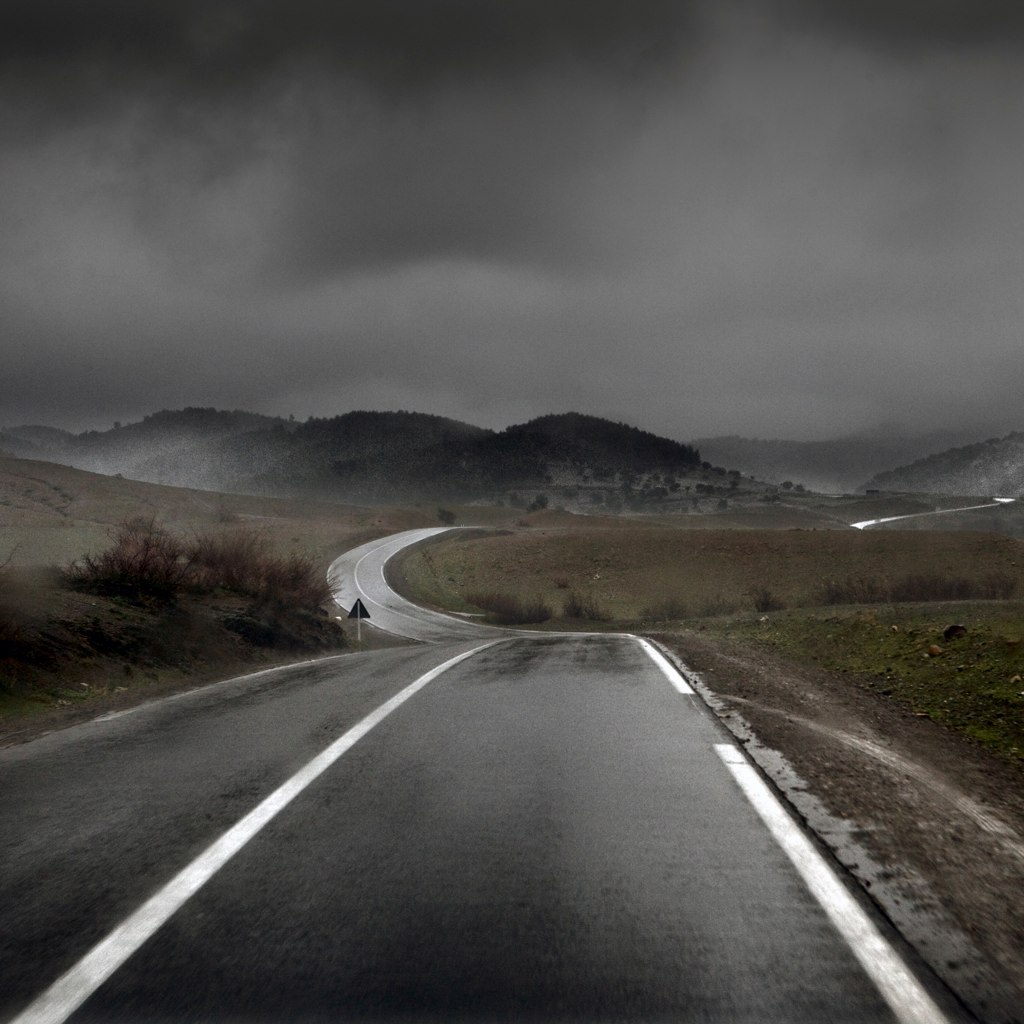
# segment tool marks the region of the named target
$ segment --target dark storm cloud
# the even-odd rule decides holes
[[[1015,0],[876,0],[781,0],[781,7],[796,23],[861,35],[866,40],[876,44],[897,45],[918,49],[938,46],[955,50],[970,48],[1014,45],[1019,47],[1024,41],[1024,6]]]
[[[675,50],[681,36],[691,30],[690,3],[678,0],[635,0],[627,5],[616,0],[449,0],[289,0],[92,0],[11,0],[3,6],[0,62],[25,74],[57,64],[71,82],[76,76],[102,84],[123,83],[129,77],[171,76],[190,89],[242,87],[294,61],[314,60],[352,76],[363,76],[389,87],[409,87],[464,74],[499,74],[568,58],[599,63],[604,71],[636,72]]]
[[[569,218],[565,231],[551,232],[555,208],[572,199],[568,181],[643,119],[644,84],[676,69],[699,35],[691,0],[594,0],[379,0],[356,2],[253,0],[125,0],[16,2],[0,13],[0,74],[8,101],[0,106],[9,139],[40,139],[96,121],[92,137],[102,160],[119,146],[133,173],[120,183],[144,230],[152,223],[173,250],[176,192],[199,193],[234,175],[258,171],[278,177],[280,187],[266,215],[274,230],[270,274],[300,275],[442,254],[492,255],[499,247],[515,260],[528,248],[536,259],[579,258],[587,248],[586,232]],[[162,223],[162,209],[171,209],[171,225]]]
[[[980,410],[1015,413],[1024,229],[1024,72],[1010,47],[1022,38],[1016,4],[781,0],[607,2],[456,0],[348,3],[171,0],[14,3],[0,5],[0,294],[5,362],[0,388],[0,423],[31,419],[81,426],[135,418],[160,407],[205,404],[327,416],[353,407],[418,408],[497,426],[563,407],[612,416],[683,438],[719,432],[824,436],[891,418],[894,406],[923,427]]]

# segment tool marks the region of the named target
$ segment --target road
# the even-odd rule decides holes
[[[0,1019],[33,1022],[507,1021],[930,1022],[965,1019],[954,1002],[835,874],[674,668],[647,643],[626,635],[514,635],[460,622],[449,639],[333,658],[226,682],[67,729],[0,752]],[[331,575],[342,599],[361,593],[378,625],[433,630],[442,616],[418,614],[370,584],[396,540],[360,551],[355,585],[336,562]]]
[[[877,525],[915,518],[948,514],[990,508],[996,508],[1017,501],[1013,498],[995,498],[990,502],[977,505],[947,509],[942,509],[866,520],[850,524],[852,528],[862,530]]]

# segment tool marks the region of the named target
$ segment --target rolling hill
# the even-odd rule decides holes
[[[992,438],[979,443],[949,449],[876,475],[864,485],[871,489],[965,495],[994,495],[1014,497],[1024,493],[1024,433],[1015,432],[1001,438]]]
[[[299,423],[237,411],[188,408],[155,413],[137,423],[76,435],[41,427],[19,427],[0,432],[0,448],[15,457],[41,459],[95,472],[174,486],[274,496],[312,497],[359,503],[398,503],[416,501],[532,500],[545,488],[581,489],[632,505],[659,501],[684,490],[683,478],[710,472],[696,448],[622,424],[574,413],[544,416],[498,432],[438,416],[409,412],[357,412]],[[710,484],[701,486],[700,493],[710,493]]]
[[[862,488],[865,480],[892,468],[944,450],[965,440],[962,435],[945,432],[909,437],[885,428],[868,434],[822,441],[765,440],[732,435],[700,438],[692,442],[712,462],[736,468],[759,479],[779,485],[788,480],[822,493],[848,493]]]

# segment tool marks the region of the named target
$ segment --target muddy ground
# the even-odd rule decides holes
[[[693,631],[658,635],[657,639],[672,652],[720,719],[732,731],[810,825],[929,964],[981,1021],[1003,1023],[1024,1021],[1024,772],[926,717],[917,716],[872,692],[867,681],[803,666],[770,654]]]

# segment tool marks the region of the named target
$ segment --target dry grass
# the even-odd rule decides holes
[[[580,602],[591,602],[613,619],[621,622],[664,621],[689,615],[710,615],[813,606],[848,595],[857,600],[915,601],[947,599],[958,594],[997,598],[1020,592],[1024,577],[1024,545],[1019,541],[996,534],[909,531],[715,530],[692,531],[624,522],[611,528],[586,524],[583,528],[537,527],[503,535],[479,536],[456,543],[447,540],[409,554],[403,567],[411,593],[428,586],[433,604],[461,608],[467,593],[495,591],[537,595],[554,608],[563,606],[567,586]]]
[[[525,599],[506,592],[491,591],[468,594],[466,599],[473,606],[487,613],[488,622],[503,625],[539,624],[552,618],[552,608],[539,598]]]
[[[280,499],[190,490],[115,478],[50,464],[0,457],[0,529],[3,539],[2,556],[14,548],[14,567],[63,565],[86,554],[95,555],[109,547],[111,529],[131,518],[155,518],[167,529],[180,535],[217,534],[242,527],[258,529],[278,552],[293,551],[311,555],[326,565],[338,554],[370,539],[407,529],[437,525],[436,506],[417,508],[365,508],[320,501]]]
[[[973,577],[915,573],[894,578],[861,575],[825,580],[816,603],[826,605],[927,602],[966,600],[1004,600],[1017,596],[1020,578],[1005,571],[998,571]]]

